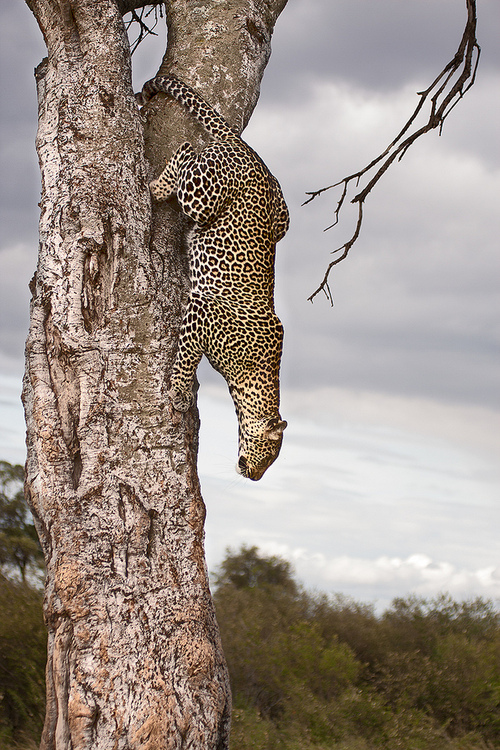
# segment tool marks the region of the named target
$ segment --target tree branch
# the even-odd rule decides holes
[[[363,217],[363,204],[372,189],[395,160],[401,160],[412,144],[425,133],[437,128],[441,134],[445,120],[458,102],[474,84],[480,55],[480,49],[476,37],[477,14],[476,9],[476,0],[466,0],[467,14],[467,21],[461,41],[456,54],[427,89],[417,93],[420,99],[414,111],[399,133],[383,152],[362,169],[333,184],[315,191],[307,192],[310,197],[302,205],[306,205],[319,195],[335,187],[342,186],[343,190],[334,213],[335,220],[325,231],[336,225],[348,195],[350,185],[354,180],[357,187],[361,179],[382,162],[378,169],[363,189],[352,198],[351,203],[359,203],[358,219],[353,235],[346,243],[331,253],[343,253],[328,265],[324,278],[316,290],[307,299],[312,302],[319,292],[323,291],[333,306],[333,300],[328,283],[329,275],[332,267],[344,259],[359,236]],[[430,103],[430,110],[427,123],[413,132],[408,133],[428,99]]]
[[[131,13],[131,18],[125,22],[125,26],[128,32],[133,23],[137,23],[139,27],[139,33],[135,41],[131,43],[130,48],[131,55],[135,52],[139,45],[147,36],[151,35],[158,36],[154,30],[158,23],[158,18],[163,16],[163,4],[159,3],[153,6],[152,4],[146,12],[146,6],[142,7],[139,14],[135,9],[125,11]],[[154,22],[151,27],[146,24],[143,19],[148,17],[154,10]]]

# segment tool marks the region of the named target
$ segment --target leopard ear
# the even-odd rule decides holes
[[[282,436],[284,430],[287,426],[287,421],[282,421],[275,418],[269,420],[264,430],[264,438],[272,440],[280,440]]]

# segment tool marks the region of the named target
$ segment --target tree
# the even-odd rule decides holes
[[[292,576],[292,569],[289,562],[276,556],[265,557],[260,554],[256,546],[248,547],[244,544],[237,553],[230,550],[226,550],[226,556],[220,565],[219,571],[215,576],[216,587],[232,586],[236,588],[250,588],[274,586],[278,587],[293,595],[297,594],[297,586]]]
[[[256,548],[242,547],[237,553],[229,552],[221,565],[214,598],[233,689],[235,743],[238,748],[324,748],[332,746],[374,748],[440,748],[477,750],[499,745],[500,614],[494,603],[480,599],[459,602],[444,594],[431,601],[419,598],[395,599],[387,611],[377,616],[372,608],[340,595],[311,594],[294,582],[284,559],[263,557]],[[287,576],[275,575],[277,570],[286,570]]]
[[[316,734],[319,739],[331,738],[331,722],[324,704],[336,698],[345,690],[352,687],[362,667],[348,646],[339,642],[335,634],[325,637],[320,625],[312,615],[313,609],[313,598],[298,586],[292,575],[290,563],[276,556],[267,557],[260,554],[258,548],[242,546],[237,553],[228,550],[217,577],[217,587],[214,597],[230,674],[236,708],[255,708],[262,717],[274,719],[278,725],[288,726],[300,717],[304,737]],[[329,737],[321,736],[325,731]]]
[[[6,574],[16,570],[24,584],[29,571],[35,575],[39,574],[43,566],[43,557],[35,528],[29,517],[29,512],[25,501],[23,489],[24,471],[21,465],[12,465],[4,461],[0,461],[0,566]]]
[[[171,409],[167,390],[187,283],[186,220],[171,203],[151,206],[148,182],[161,171],[164,159],[185,139],[200,147],[208,138],[184,111],[169,101],[156,99],[141,115],[131,87],[130,51],[122,15],[145,4],[131,0],[27,0],[46,40],[48,56],[36,69],[39,107],[38,152],[42,175],[39,262],[31,287],[32,301],[23,397],[27,422],[27,493],[47,564],[45,617],[48,629],[47,710],[41,748],[225,748],[228,743],[231,695],[209,588],[203,550],[204,507],[196,471],[198,416],[195,407],[184,415]],[[159,72],[171,71],[198,89],[240,131],[251,116],[268,56],[273,25],[287,0],[236,0],[228,5],[206,0],[195,5],[167,0],[168,44]]]

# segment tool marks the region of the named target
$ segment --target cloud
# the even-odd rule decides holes
[[[2,106],[0,114],[0,159],[3,179],[0,188],[1,234],[1,245],[32,241],[36,250],[37,208],[40,192],[40,178],[34,144],[36,129],[37,106],[35,82],[33,71],[45,52],[45,46],[33,16],[25,4],[3,3],[0,9],[0,60],[2,99]]]
[[[22,407],[20,398],[21,388],[21,377],[13,375],[6,375],[0,372],[0,459],[16,464],[24,464],[25,458],[25,430]],[[0,367],[5,373],[6,363],[0,355]]]
[[[317,581],[317,588],[338,592],[349,591],[351,596],[367,601],[377,601],[379,608],[387,607],[392,599],[410,592],[419,596],[430,598],[446,592],[458,600],[480,596],[488,599],[500,599],[500,567],[490,566],[479,569],[469,569],[457,566],[443,560],[435,561],[427,555],[420,553],[410,554],[406,558],[382,556],[373,559],[347,556],[329,557],[322,554],[311,554],[302,548],[289,549],[284,545],[265,544],[262,548],[263,553],[280,555],[291,561],[298,576],[309,581]]]
[[[450,0],[405,4],[395,0],[379,0],[376,8],[365,0],[335,3],[297,0],[280,17],[274,39],[274,53],[265,77],[262,97],[246,135],[280,179],[292,212],[292,229],[278,248],[277,277],[278,309],[287,329],[283,381],[294,387],[334,385],[484,404],[496,402],[499,371],[494,323],[499,313],[493,270],[497,265],[496,241],[498,236],[496,196],[500,189],[494,104],[499,78],[489,41],[496,22],[492,3],[485,0],[479,10],[485,33],[484,60],[478,81],[449,118],[442,139],[430,135],[387,174],[367,203],[364,233],[348,259],[333,272],[332,285],[336,306],[332,312],[320,297],[312,307],[306,299],[320,281],[332,250],[348,239],[356,216],[348,211],[339,228],[325,234],[322,228],[331,223],[337,195],[331,193],[301,209],[305,191],[326,185],[363,166],[386,146],[415,105],[417,82],[438,69],[444,48],[454,50],[464,23],[465,9]],[[32,69],[45,51],[41,36],[27,9],[2,7],[3,29],[10,28],[4,63],[20,71],[18,76],[4,79],[6,107],[2,108],[3,127],[10,130],[3,153],[6,174],[16,175],[3,194],[4,239],[0,251],[0,264],[9,304],[1,346],[5,352],[21,357],[26,330],[26,285],[34,270],[39,179],[33,145],[36,112]],[[136,88],[153,72],[164,32],[159,27],[160,36],[134,55]],[[12,262],[12,246],[32,247],[32,255],[24,251]],[[290,96],[278,95],[277,81]],[[32,64],[25,61],[26,48],[32,57]]]
[[[328,0],[295,0],[293,4],[289,4],[278,20],[274,34],[273,57],[264,81],[264,91],[268,90],[274,98],[284,99],[301,97],[311,81],[320,78],[342,80],[362,88],[372,90],[397,89],[410,79],[418,83],[418,90],[425,89],[456,53],[466,22],[465,2],[459,3],[454,0],[421,0],[417,2],[401,2],[397,0],[343,0],[333,3]],[[483,50],[482,68],[488,70],[498,64],[497,41],[500,31],[500,24],[495,0],[482,0],[479,6],[478,34]],[[290,85],[284,85],[284,81],[291,81]]]
[[[237,446],[236,416],[228,393],[220,387],[205,383],[203,373],[200,393],[201,429],[199,467],[203,494],[207,508],[206,541],[208,565],[213,570],[221,562],[227,545],[237,549],[242,543],[255,544],[267,554],[280,554],[295,565],[297,577],[309,588],[343,592],[365,601],[379,600],[381,606],[412,591],[427,597],[447,590],[457,597],[477,595],[497,597],[499,584],[497,531],[500,518],[497,500],[499,435],[497,429],[498,415],[469,407],[460,409],[426,401],[336,389],[283,393],[283,413],[289,421],[281,456],[259,483],[250,482],[235,474]],[[24,424],[20,397],[21,377],[0,375],[0,458],[22,464],[24,460]]]

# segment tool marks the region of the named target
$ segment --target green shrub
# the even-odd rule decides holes
[[[236,705],[245,705],[245,721],[252,715],[257,735],[253,746],[273,750],[399,750],[493,750],[500,747],[500,615],[491,602],[478,599],[459,603],[444,595],[430,601],[414,597],[396,599],[384,615],[376,616],[371,606],[359,604],[343,596],[309,595],[293,582],[290,566],[280,565],[279,558],[259,558],[257,548],[243,549],[241,555],[232,554],[228,565],[224,565],[214,597]],[[232,750],[247,750],[240,739]],[[237,717],[235,732],[243,719]]]
[[[18,741],[26,737],[31,738],[40,734],[44,716],[46,644],[47,636],[42,617],[42,593],[23,584],[15,583],[0,575],[0,734],[4,747],[9,742]]]

